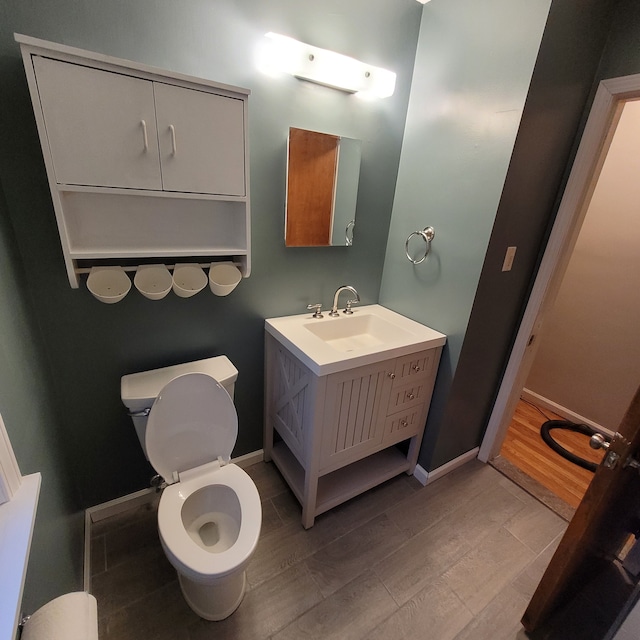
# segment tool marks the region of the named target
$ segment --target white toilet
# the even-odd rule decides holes
[[[167,558],[177,571],[183,595],[190,606],[199,616],[208,620],[220,620],[229,616],[239,606],[245,591],[245,568],[257,545],[261,526],[261,506],[259,494],[251,478],[239,467],[229,461],[237,436],[237,416],[231,396],[237,372],[225,356],[124,376],[121,381],[122,400],[134,418],[139,436],[144,440],[149,461],[168,485],[163,491],[158,508],[159,536]]]

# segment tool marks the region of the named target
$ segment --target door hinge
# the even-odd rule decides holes
[[[624,468],[630,467],[639,471],[640,473],[640,462],[639,462],[632,456],[631,456],[625,461],[624,466]]]

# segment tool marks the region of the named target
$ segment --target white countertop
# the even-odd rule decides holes
[[[322,376],[433,348],[444,345],[446,341],[445,335],[382,306],[376,304],[354,308],[353,316],[330,317],[325,310],[321,319],[314,319],[311,312],[305,314],[265,319],[265,330],[283,345],[310,369],[315,375]],[[332,323],[349,323],[350,319],[372,314],[393,326],[398,331],[391,331],[389,339],[380,344],[362,347],[347,351],[336,349],[316,335],[309,327],[320,326],[330,329]]]
[[[41,482],[40,472],[22,477],[21,486],[10,501],[0,505],[0,640],[15,639],[19,620],[22,597]]]

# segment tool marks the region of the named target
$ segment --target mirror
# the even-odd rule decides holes
[[[285,225],[285,245],[289,247],[334,246],[351,246],[353,239],[357,194],[360,168],[361,144],[358,140],[291,127],[289,131],[287,173],[287,187]]]

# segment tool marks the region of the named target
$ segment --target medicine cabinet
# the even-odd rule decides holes
[[[225,85],[16,34],[22,53],[70,284],[78,288],[78,273],[88,267],[135,259],[157,262],[210,261],[222,257],[233,260],[246,278],[250,272],[250,225],[248,135],[248,90]]]
[[[285,229],[285,246],[290,247],[335,246],[352,246],[355,228],[355,217],[361,158],[361,141],[330,134],[309,131],[292,127],[289,131],[287,158],[287,175]]]

